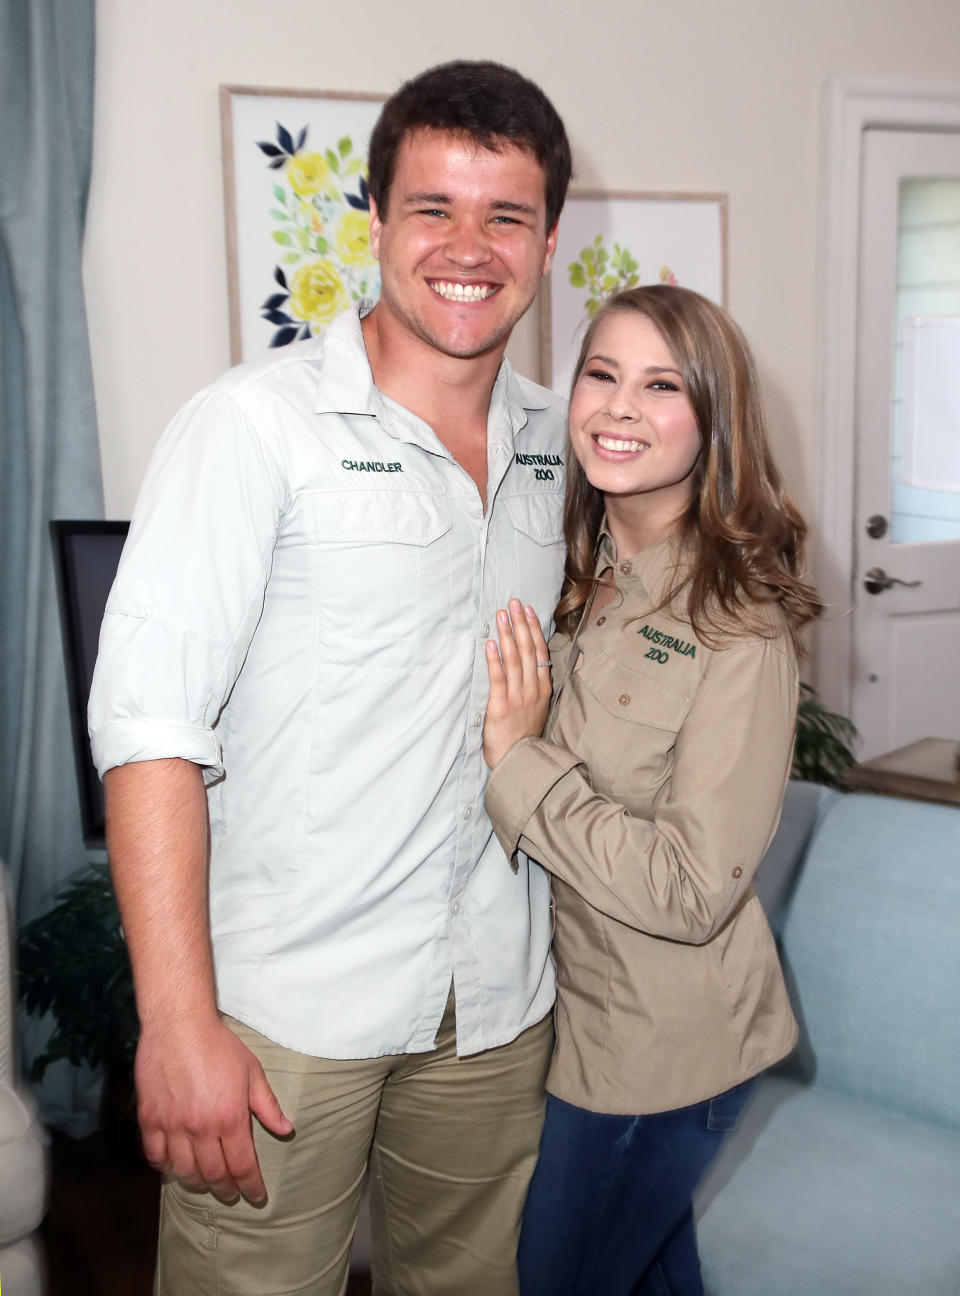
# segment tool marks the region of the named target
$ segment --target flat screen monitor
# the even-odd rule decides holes
[[[104,847],[105,843],[105,819],[102,787],[91,757],[87,733],[86,710],[98,648],[99,634],[108,595],[114,579],[129,526],[127,522],[53,520],[50,524],[55,566],[71,719],[84,840],[88,848]]]

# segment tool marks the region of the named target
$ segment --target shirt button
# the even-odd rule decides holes
[[[630,702],[630,695],[627,693],[621,693],[618,699],[620,706],[627,706]]]
[[[473,811],[472,807],[468,806],[463,809],[463,818],[466,820],[470,820],[473,815]]]
[[[453,900],[449,906],[449,911],[452,916],[457,916],[461,910],[461,905],[459,900]]]
[[[476,712],[473,717],[473,723],[474,727],[480,727],[483,721],[483,714],[480,712]]]
[[[735,879],[739,879],[742,875],[743,871],[742,867],[738,865],[732,871],[732,875]]]
[[[605,615],[602,615],[597,619],[596,624],[598,627],[603,625],[607,619]]]
[[[490,634],[490,627],[489,623],[485,623],[481,630],[481,637],[488,638]]]
[[[619,570],[621,574],[628,575],[632,572],[632,565],[629,561],[625,561],[619,564]]]

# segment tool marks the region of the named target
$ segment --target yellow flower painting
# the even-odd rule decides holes
[[[271,190],[269,234],[279,254],[273,274],[275,289],[260,306],[260,317],[276,328],[269,345],[275,348],[317,334],[341,310],[364,299],[376,299],[380,289],[379,267],[370,247],[366,159],[357,153],[351,136],[343,135],[333,147],[307,148],[308,126],[304,126],[296,136],[279,122],[274,140],[256,142],[275,176]]]
[[[326,324],[347,305],[348,299],[341,276],[333,262],[327,258],[300,267],[291,277],[289,309],[299,319],[313,323]]]
[[[349,211],[342,216],[337,226],[335,238],[336,249],[343,263],[350,266],[372,265],[375,261],[370,246],[369,214],[358,211]]]

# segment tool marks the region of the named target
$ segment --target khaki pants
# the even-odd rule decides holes
[[[433,1052],[351,1061],[317,1059],[280,1047],[239,1022],[227,1021],[258,1058],[296,1132],[287,1140],[276,1139],[254,1122],[256,1147],[268,1193],[267,1205],[255,1209],[244,1201],[225,1207],[210,1194],[190,1192],[171,1182],[163,1188],[156,1296],[341,1296],[346,1290],[350,1248],[368,1162],[375,1293],[379,1296],[517,1296],[516,1251],[520,1214],[536,1158],[544,1104],[544,1082],[553,1040],[549,1016],[506,1046],[461,1059],[457,1057],[452,995]]]

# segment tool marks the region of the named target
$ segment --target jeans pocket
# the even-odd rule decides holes
[[[736,1129],[740,1117],[755,1089],[758,1078],[754,1077],[735,1086],[710,1100],[707,1115],[707,1128],[715,1132],[728,1133]]]

